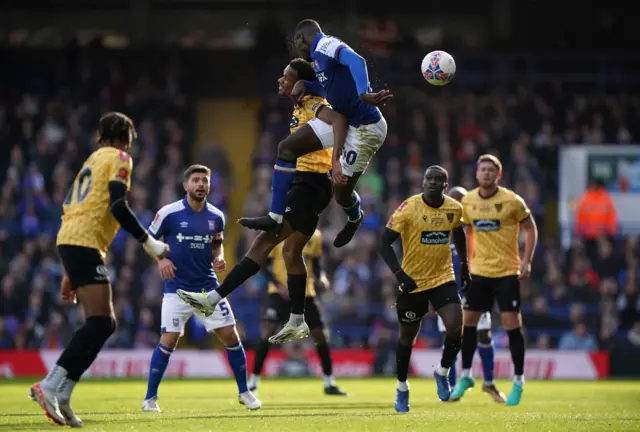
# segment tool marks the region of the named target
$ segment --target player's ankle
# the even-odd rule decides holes
[[[409,384],[408,380],[404,381],[399,381],[398,379],[397,384],[397,390],[402,391],[409,391]]]
[[[463,377],[468,378],[472,378],[472,373],[471,369],[463,369],[461,375]]]
[[[303,324],[304,322],[304,315],[302,314],[297,314],[291,313],[290,316],[289,323],[294,326],[297,327]]]
[[[515,375],[513,381],[514,383],[519,385],[522,386],[524,385],[525,381],[524,375]]]
[[[278,223],[283,223],[283,215],[271,212],[269,212],[268,216],[272,219]]]

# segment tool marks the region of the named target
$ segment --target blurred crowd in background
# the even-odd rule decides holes
[[[367,215],[356,240],[342,250],[331,247],[332,239],[345,222],[345,215],[335,203],[322,215],[320,228],[325,238],[323,265],[331,282],[330,290],[319,295],[334,347],[371,347],[390,354],[395,349],[396,327],[395,297],[397,284],[376,253],[377,237],[390,214],[408,196],[420,192],[424,167],[438,163],[449,171],[451,185],[475,188],[475,161],[480,154],[493,153],[501,159],[505,169],[501,183],[523,196],[538,224],[541,233],[530,280],[522,283],[523,316],[529,347],[590,350],[607,349],[621,339],[640,343],[639,238],[619,236],[614,232],[591,241],[591,248],[576,234],[568,251],[560,249],[555,207],[558,197],[558,148],[564,144],[624,144],[640,138],[640,103],[626,94],[605,95],[579,92],[556,81],[533,87],[521,86],[505,91],[495,88],[480,94],[456,92],[449,88],[427,93],[408,86],[394,87],[395,100],[383,109],[389,126],[388,139],[357,186]],[[191,162],[205,163],[213,169],[210,203],[227,210],[232,171],[222,146],[212,144],[197,161],[189,154],[194,142],[194,102],[197,95],[186,90],[186,79],[178,62],[164,62],[161,68],[141,61],[111,61],[81,57],[42,68],[24,67],[11,70],[12,87],[0,97],[0,147],[6,156],[0,160],[0,349],[62,348],[83,318],[79,307],[60,305],[57,298],[62,271],[55,252],[55,237],[67,188],[84,160],[95,148],[94,129],[100,114],[113,110],[124,111],[136,121],[139,137],[131,152],[135,162],[130,203],[143,224],[147,226],[158,208],[182,197],[181,172]],[[120,348],[153,347],[158,342],[162,283],[154,264],[145,256],[137,242],[121,230],[108,256],[119,328],[107,345]],[[270,200],[270,180],[278,142],[287,134],[292,106],[273,92],[265,92],[260,113],[261,134],[255,148],[251,174],[254,186],[245,199],[244,214],[250,216],[266,214]],[[266,279],[256,276],[230,297],[246,346],[258,341],[262,302],[266,293]],[[440,346],[433,315],[424,321],[419,346]],[[378,39],[365,41],[378,53],[372,76],[385,75],[386,42]],[[187,343],[201,347],[212,346],[202,327],[194,322],[188,327]],[[247,250],[255,235],[243,229],[238,250],[239,257]],[[508,343],[495,315],[494,324],[498,348]]]

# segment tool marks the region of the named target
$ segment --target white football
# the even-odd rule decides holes
[[[456,65],[452,56],[444,51],[433,51],[426,55],[423,60],[421,65],[421,69],[423,76],[428,83],[437,86],[442,86],[448,84],[454,77],[456,70]]]

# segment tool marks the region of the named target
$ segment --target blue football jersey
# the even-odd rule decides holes
[[[194,211],[185,198],[163,207],[159,210],[149,228],[149,232],[157,239],[163,238],[170,248],[168,257],[176,267],[174,280],[165,281],[164,293],[175,293],[178,288],[186,291],[199,292],[203,289],[209,291],[218,287],[218,279],[213,269],[212,256],[212,243],[222,238],[225,222],[223,213],[213,205],[206,203],[204,209],[199,212]]]
[[[322,85],[327,100],[334,109],[344,115],[350,125],[354,127],[362,125],[377,123],[382,117],[379,108],[360,101],[355,81],[349,66],[340,62],[340,51],[350,47],[341,40],[335,37],[319,33],[313,41],[310,54],[318,82]],[[367,76],[363,74],[364,85],[371,91]]]

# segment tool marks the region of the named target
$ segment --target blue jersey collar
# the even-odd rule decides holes
[[[188,202],[187,197],[185,196],[182,201],[188,214],[199,213],[192,208]],[[206,210],[208,202],[205,200],[204,203],[203,211]]]
[[[320,40],[321,39],[326,36],[324,33],[320,32],[315,37],[311,45],[309,55],[314,52]]]

